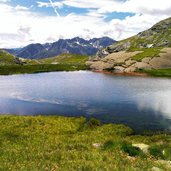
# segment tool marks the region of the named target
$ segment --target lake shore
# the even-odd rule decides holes
[[[171,155],[169,152],[171,135],[161,134],[148,136],[144,135],[135,135],[129,127],[123,125],[109,124],[101,125],[99,121],[95,119],[92,119],[88,121],[82,117],[77,118],[71,117],[49,116],[18,116],[0,115],[0,122],[1,127],[0,132],[0,153],[1,151],[0,160],[0,169],[3,170],[61,170],[104,170],[124,170],[150,170],[155,167],[160,169],[169,170],[171,166],[166,162],[171,159]],[[166,153],[162,153],[163,149]],[[147,147],[145,149],[141,147]]]
[[[65,71],[73,71],[86,70],[86,66],[84,65],[62,64],[38,64],[36,65],[8,65],[0,66],[0,75],[5,75],[22,74],[30,74],[37,73],[48,72]]]
[[[171,78],[171,68],[167,68],[169,69],[157,69],[143,70],[135,72],[119,72],[109,71],[103,70],[105,71],[97,70],[91,70],[94,72],[108,74],[122,76],[133,76],[148,77],[164,77]]]
[[[135,76],[146,77],[150,76],[159,77],[166,77],[170,78],[171,76],[171,68],[165,69],[159,69],[143,70],[135,72],[116,72],[104,70],[105,71],[97,70],[91,70],[86,67],[86,65],[82,64],[39,64],[35,65],[8,65],[0,66],[0,75],[4,75],[23,74],[30,74],[46,72],[66,71],[72,71],[87,70],[99,73],[109,74],[123,76]]]
[[[94,70],[93,72],[101,73],[106,74],[116,75],[121,76],[140,76],[145,77],[150,76],[146,73],[138,72],[114,72],[106,71]]]

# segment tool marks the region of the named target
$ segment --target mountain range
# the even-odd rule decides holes
[[[114,44],[116,41],[108,37],[96,38],[92,38],[94,39],[87,40],[77,37],[76,37],[72,39],[60,39],[57,41],[53,43],[40,44],[40,43],[35,44],[31,44],[25,47],[16,49],[3,49],[6,51],[18,57],[33,59],[37,59],[53,57],[62,54],[75,54],[86,55],[90,56],[94,55],[101,49],[107,46]]]

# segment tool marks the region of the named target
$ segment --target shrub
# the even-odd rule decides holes
[[[91,118],[88,122],[88,127],[93,128],[101,125],[101,122],[98,120],[94,118]]]
[[[149,148],[149,153],[156,158],[159,158],[164,159],[163,150],[160,146],[154,145]]]
[[[118,144],[118,143],[111,141],[113,140],[108,140],[110,141],[105,142],[103,146],[103,150],[110,150],[116,148],[116,147]]]
[[[131,146],[133,145],[131,144],[129,144],[125,142],[123,143],[122,143],[121,147],[122,151],[123,151],[129,154],[129,156],[137,156],[141,154],[142,154],[142,152],[139,148]]]

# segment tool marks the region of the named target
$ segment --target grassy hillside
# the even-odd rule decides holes
[[[157,135],[149,136],[133,135],[131,129],[122,125],[116,125],[110,124],[101,126],[98,121],[93,119],[88,122],[83,118],[71,118],[50,116],[48,117],[40,116],[32,117],[10,116],[0,116],[0,170],[11,170],[15,171],[32,170],[75,171],[80,170],[78,171],[113,170],[124,170],[128,171],[137,170],[143,170],[162,169],[167,171],[171,170],[171,167],[167,160],[171,160],[171,155],[170,146],[171,136],[169,135]],[[132,144],[143,143],[150,145],[148,151],[144,152]]]
[[[60,55],[55,57],[43,59],[39,60],[40,63],[47,64],[71,64],[84,65],[87,60],[88,60],[88,56],[79,55],[75,54],[62,54]]]
[[[15,74],[30,73],[48,72],[55,71],[68,71],[85,70],[86,68],[85,63],[87,60],[88,58],[89,57],[80,55],[64,54],[56,57],[38,60],[22,59],[15,58],[15,57],[3,51],[0,51],[0,74],[3,75]]]
[[[16,65],[20,63],[19,59],[14,57],[14,56],[2,50],[0,50],[0,66],[5,65]]]

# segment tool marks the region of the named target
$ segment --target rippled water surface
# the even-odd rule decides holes
[[[126,76],[118,76],[82,71],[78,72],[60,72],[8,76],[0,76],[0,113],[5,114],[36,115],[53,115],[78,116],[95,117],[101,120],[105,123],[107,122],[122,123],[126,124],[137,130],[171,130],[171,79],[163,78],[130,77]]]

